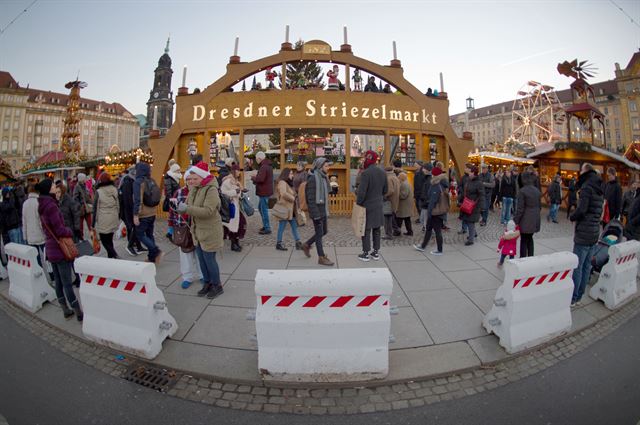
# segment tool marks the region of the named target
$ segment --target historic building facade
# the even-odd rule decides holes
[[[149,99],[147,103],[147,112],[146,121],[147,121],[146,136],[149,130],[154,128],[160,131],[160,134],[164,134],[171,126],[173,122],[173,110],[174,106],[173,93],[171,89],[171,83],[173,71],[171,67],[172,63],[169,53],[169,46],[170,40],[168,40],[163,54],[158,61],[158,65],[154,71],[154,83],[149,95]]]
[[[14,78],[8,72],[0,71],[0,154],[16,171],[32,158],[36,158],[50,151],[60,150],[60,144],[68,100],[68,95],[39,89],[20,87]],[[106,155],[115,144],[122,151],[130,150],[138,146],[139,134],[138,120],[123,106],[117,102],[111,103],[81,98],[80,107],[82,118],[80,129],[82,152],[89,157]]]
[[[593,84],[597,108],[605,114],[605,129],[600,138],[601,147],[611,151],[621,153],[633,140],[640,140],[640,114],[638,110],[640,102],[640,53],[635,53],[626,68],[622,69],[616,64],[616,79]],[[481,150],[486,149],[491,150],[495,144],[503,144],[512,133],[512,114],[513,108],[519,105],[513,100],[475,109],[470,108],[465,112],[456,114],[451,116],[451,125],[459,136],[465,131],[472,132],[475,146]],[[570,89],[556,91],[563,108],[571,105],[571,94]],[[555,129],[561,140],[567,140],[567,127],[565,123],[558,125]],[[576,135],[572,135],[572,140],[576,140]]]

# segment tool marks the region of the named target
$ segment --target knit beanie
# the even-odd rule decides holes
[[[510,232],[514,232],[516,228],[515,222],[513,220],[509,220],[509,222],[507,224],[507,231]]]
[[[371,165],[373,165],[377,163],[378,157],[377,153],[371,150],[370,150],[365,153],[364,160],[364,164],[363,164],[365,169],[369,167]]]
[[[256,154],[256,160],[259,164],[260,163],[266,158],[266,154],[262,151],[261,151]]]
[[[442,174],[442,169],[441,169],[438,167],[434,167],[432,170],[432,174],[434,177],[439,175]]]
[[[87,178],[86,174],[82,173],[78,173],[77,176],[78,182],[85,182]]]

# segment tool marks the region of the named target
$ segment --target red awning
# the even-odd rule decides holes
[[[50,151],[36,160],[33,166],[37,166],[42,164],[54,162],[63,160],[66,156],[66,153],[62,151]]]

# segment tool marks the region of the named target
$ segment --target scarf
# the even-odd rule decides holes
[[[325,206],[326,215],[329,216],[329,209],[328,194],[327,183],[328,179],[326,175],[322,170],[322,165],[326,162],[326,158],[317,158],[314,162],[314,176],[316,187],[316,204]]]

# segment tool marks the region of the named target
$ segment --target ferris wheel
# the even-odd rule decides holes
[[[560,133],[555,129],[564,123],[564,110],[553,87],[533,81],[529,81],[519,89],[512,110],[512,133],[508,140],[512,144],[517,144],[524,148],[534,149],[537,144],[554,141],[560,137]]]

